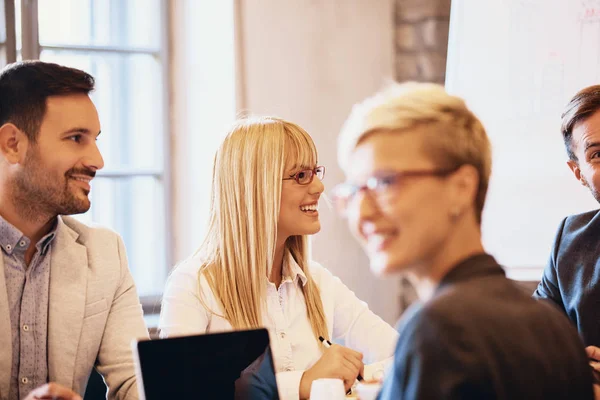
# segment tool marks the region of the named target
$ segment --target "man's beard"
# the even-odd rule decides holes
[[[21,216],[29,220],[53,218],[58,215],[67,215],[83,213],[89,210],[91,201],[86,197],[77,197],[69,183],[70,178],[73,174],[94,176],[95,172],[88,169],[72,168],[65,173],[63,177],[58,179],[51,177],[42,164],[36,149],[26,157],[23,170],[15,178],[13,182],[13,198],[15,206]],[[86,196],[90,193],[81,188]]]

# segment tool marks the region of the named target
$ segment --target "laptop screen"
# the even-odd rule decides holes
[[[256,329],[223,333],[189,336],[155,340],[138,341],[134,349],[137,355],[138,385],[146,400],[177,398],[228,399],[278,399],[277,388],[272,356],[269,344],[269,336],[266,329]]]

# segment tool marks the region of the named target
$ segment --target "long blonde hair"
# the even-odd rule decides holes
[[[272,270],[277,236],[277,221],[279,215],[282,181],[286,165],[316,165],[317,157],[316,148],[308,133],[297,125],[274,117],[256,117],[237,120],[218,149],[214,163],[210,216],[207,237],[198,251],[202,261],[198,279],[203,274],[223,310],[223,317],[228,320],[234,329],[248,329],[262,326],[262,312],[266,305],[267,278]],[[319,290],[311,276],[309,268],[308,241],[307,236],[292,236],[286,240],[284,255],[290,253],[307,277],[306,284],[302,286],[307,312],[315,338],[329,336]]]

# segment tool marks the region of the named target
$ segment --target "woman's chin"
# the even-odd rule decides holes
[[[314,227],[307,227],[304,229],[300,229],[296,231],[297,232],[290,236],[300,236],[313,235],[317,233],[321,230],[321,228],[320,223],[318,226]]]
[[[307,227],[308,228],[304,231],[307,232],[302,234],[306,235],[313,235],[319,232],[320,232],[321,228],[320,222],[317,221],[314,225],[309,228]]]

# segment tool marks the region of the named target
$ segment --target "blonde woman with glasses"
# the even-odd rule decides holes
[[[346,216],[351,229],[368,254],[372,269],[377,275],[404,274],[412,280],[422,300],[406,312],[398,329],[400,334],[392,368],[387,374],[379,400],[405,399],[593,399],[591,372],[581,340],[567,319],[553,305],[537,302],[515,283],[506,278],[503,268],[484,249],[481,238],[482,215],[491,169],[490,142],[481,123],[460,98],[449,95],[440,85],[407,83],[394,86],[355,106],[341,134],[339,158],[348,180],[336,190],[336,202],[341,213]]]
[[[217,151],[214,165],[210,221],[206,239],[197,252],[174,269],[168,281],[163,299],[160,326],[162,337],[262,327],[266,327],[270,333],[280,399],[308,399],[312,381],[319,378],[342,378],[347,391],[361,373],[367,380],[392,355],[397,337],[396,331],[376,315],[338,279],[308,256],[308,236],[320,230],[318,204],[324,189],[325,167],[318,165],[316,148],[310,136],[299,126],[277,118],[245,118],[236,122]],[[344,344],[325,347],[319,337]]]

